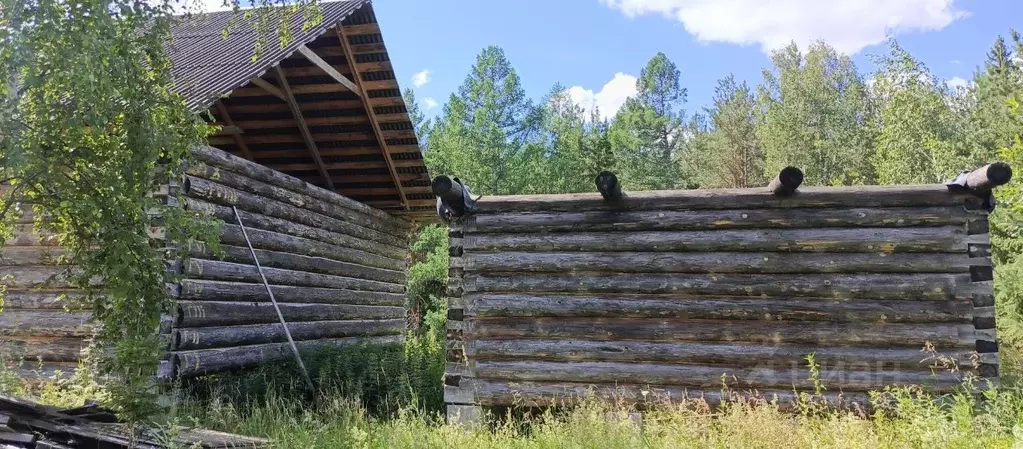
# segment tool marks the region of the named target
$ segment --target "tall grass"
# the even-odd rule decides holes
[[[220,430],[270,438],[280,447],[325,448],[612,448],[663,447],[777,448],[810,447],[861,448],[950,447],[1009,448],[1016,444],[1023,405],[1023,393],[1017,390],[990,390],[981,402],[966,394],[935,398],[907,388],[877,394],[878,410],[869,415],[843,411],[788,412],[767,401],[736,400],[714,410],[696,401],[645,412],[641,426],[628,419],[628,409],[593,400],[564,413],[549,411],[517,418],[490,417],[488,426],[464,427],[444,423],[439,414],[412,408],[403,408],[391,419],[375,419],[359,403],[337,394],[323,394],[312,407],[296,399],[272,394],[257,406],[244,409],[223,401],[185,403],[180,412],[194,422]]]

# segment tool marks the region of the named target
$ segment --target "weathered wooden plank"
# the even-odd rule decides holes
[[[64,266],[42,265],[34,265],[30,266],[6,266],[0,267],[0,284],[12,289],[21,288],[50,288],[52,289],[69,287],[69,268]]]
[[[287,343],[274,343],[274,344],[246,346],[229,348],[200,350],[172,353],[175,360],[176,374],[183,378],[192,377],[235,369],[256,366],[290,359],[294,356]],[[300,350],[306,351],[332,347],[341,347],[364,344],[377,345],[384,345],[400,343],[403,339],[403,335],[389,335],[374,337],[354,337],[334,339],[325,339],[295,342]]]
[[[499,234],[482,234],[466,235],[461,242],[465,251],[657,251],[661,252],[688,251],[789,251],[816,252],[925,252],[966,253],[965,229],[959,227],[903,228],[831,228],[809,229],[773,229],[663,232],[658,231],[569,233]]]
[[[405,299],[403,294],[326,288],[270,285],[277,302],[288,303],[349,304],[357,305],[404,306]],[[270,300],[263,284],[184,279],[180,283],[180,299],[188,300],[261,302]]]
[[[468,274],[463,279],[464,292],[562,292],[627,293],[667,293],[701,295],[746,296],[806,296],[828,298],[848,298],[907,300],[940,300],[964,298],[970,293],[957,291],[957,280],[969,279],[969,274],[886,274],[882,275],[852,274],[799,275],[785,274],[763,275],[729,274],[602,274],[580,273],[555,274],[538,273],[501,275],[481,274]]]
[[[321,214],[274,200],[265,198],[214,182],[191,176],[187,176],[182,188],[188,196],[193,197],[216,204],[227,206],[234,206],[248,211],[307,225],[378,242],[382,245],[390,245],[401,249],[406,243],[397,237],[374,231]]]
[[[817,208],[721,210],[680,210],[564,212],[560,213],[550,212],[483,214],[466,217],[464,226],[467,232],[482,233],[617,231],[684,231],[726,229],[848,227],[918,227],[963,225],[971,215],[962,208],[936,207],[897,207],[893,208]]]
[[[268,282],[277,285],[286,285],[358,290],[397,293],[403,293],[405,285],[346,277],[268,267],[264,267],[262,271]],[[256,266],[227,262],[191,258],[186,262],[183,273],[190,278],[200,279],[259,283],[261,279]]]
[[[292,222],[285,219],[270,217],[256,213],[240,210],[239,214],[247,229],[260,229],[319,241],[330,244],[353,249],[394,259],[404,259],[407,251],[397,247],[320,228]],[[193,210],[200,210],[211,214],[229,224],[236,226],[237,222],[233,210],[229,207],[216,205],[189,197],[186,202],[187,208]]]
[[[659,386],[646,384],[637,385],[623,384],[601,385],[562,382],[550,383],[487,381],[469,379],[463,388],[472,392],[478,404],[485,406],[510,406],[537,407],[578,405],[582,400],[605,399],[617,404],[642,404],[649,405],[668,404],[697,406],[701,404],[720,405],[721,401],[750,400],[762,403],[776,402],[781,409],[791,409],[799,396],[791,390],[774,390],[758,389],[754,391],[734,390],[723,392],[721,388],[703,389]],[[855,392],[845,393],[830,391],[822,393],[819,400],[836,407],[847,407],[854,404],[865,407],[870,405],[869,394]]]
[[[268,302],[253,303],[208,301],[178,301],[175,305],[176,311],[175,326],[181,328],[242,325],[250,324],[273,323],[278,321],[278,317],[272,304]],[[326,320],[375,320],[404,318],[405,312],[403,307],[332,304],[297,304],[286,303],[278,305],[286,321],[291,322]]]
[[[974,347],[977,337],[972,324],[927,323],[922,324],[832,323],[750,322],[746,321],[697,321],[654,319],[613,319],[593,318],[577,319],[555,318],[478,318],[467,333],[477,339],[543,338],[606,341],[632,340],[651,341],[743,342],[765,344],[795,344],[846,346],[876,346],[922,348],[928,343],[934,344],[938,351]]]
[[[174,331],[172,350],[180,351],[286,342],[287,340],[282,324],[255,324],[250,325],[201,328],[185,328]],[[387,320],[355,320],[296,322],[288,322],[288,327],[294,340],[309,340],[333,338],[390,335],[400,334],[404,331],[405,319],[389,319]]]
[[[765,189],[720,189],[670,190],[631,192],[620,201],[613,204],[607,202],[597,193],[562,194],[554,195],[515,195],[482,197],[477,203],[479,214],[502,212],[544,212],[563,211],[574,212],[592,210],[644,210],[659,209],[672,210],[705,209],[777,208],[818,207],[824,208],[859,207],[896,207],[955,206],[967,204],[980,204],[980,200],[974,196],[963,193],[951,193],[945,185],[929,185],[806,187],[789,196],[778,197]]]
[[[74,362],[80,359],[82,349],[87,345],[83,338],[71,337],[39,337],[16,335],[7,337],[0,337],[0,355],[32,361],[57,362]]]
[[[8,310],[0,314],[0,336],[39,337],[84,337],[92,334],[93,327],[90,322],[91,314],[84,312],[47,311],[29,310]]]
[[[468,253],[461,259],[465,270],[481,272],[573,272],[578,271],[624,273],[968,273],[973,264],[966,254],[936,253],[853,253],[707,252],[672,253],[662,252],[615,252],[585,253],[578,252],[552,253],[503,251],[495,253]]]
[[[44,291],[40,290],[10,290],[4,295],[5,309],[28,309],[63,310],[66,305],[70,305],[81,299],[83,294],[79,291],[75,290],[66,290],[60,291],[48,290]]]
[[[321,257],[373,267],[391,270],[404,270],[406,264],[404,260],[399,260],[348,248],[338,246],[310,239],[257,229],[246,228],[250,240],[254,248],[310,256]],[[222,229],[221,236],[221,243],[237,246],[245,246],[246,242],[239,226],[225,224]]]
[[[527,339],[496,340],[478,339],[471,343],[471,356],[473,361],[498,360],[540,360],[570,362],[589,361],[624,362],[653,362],[684,363],[749,367],[774,367],[805,368],[807,364],[805,357],[812,352],[819,367],[849,370],[930,371],[944,365],[936,357],[944,357],[964,367],[972,366],[973,348],[964,348],[933,355],[922,352],[920,348],[877,347],[809,346],[794,346],[778,344],[736,344],[693,341],[686,343],[634,341],[539,340]]]
[[[406,279],[403,271],[385,269],[365,266],[352,263],[342,262],[327,258],[256,249],[256,256],[262,266],[351,277],[398,284],[404,284]],[[221,245],[224,261],[247,264],[252,264],[253,260],[248,248],[239,246]],[[191,249],[191,256],[206,259],[215,259],[213,253],[201,245],[193,245]]]
[[[500,361],[480,361],[475,364],[475,374],[478,379],[539,382],[574,382],[598,384],[639,384],[670,385],[680,387],[712,388],[721,386],[723,377],[734,388],[749,388],[813,390],[814,384],[810,379],[806,368],[775,368],[710,366],[682,364],[594,362]],[[948,391],[962,383],[962,374],[943,371],[928,373],[879,370],[859,371],[820,369],[820,380],[826,385],[840,385],[843,391],[869,391],[891,386],[903,386],[918,385],[941,391]]]
[[[846,300],[782,297],[760,298],[708,297],[606,294],[579,296],[555,295],[500,294],[471,294],[463,296],[467,315],[485,317],[559,317],[654,318],[777,321],[807,321],[905,323],[948,322],[969,323],[974,316],[972,303],[968,300],[944,301],[871,300],[867,299]]]
[[[192,153],[197,159],[206,164],[231,171],[253,179],[284,188],[291,191],[307,195],[318,200],[344,207],[363,214],[389,222],[396,227],[410,230],[414,227],[410,222],[396,218],[380,210],[293,177],[251,161],[237,157],[216,148],[200,145],[192,148]]]
[[[237,189],[332,217],[347,223],[353,223],[368,230],[377,231],[396,238],[400,241],[408,239],[409,228],[401,222],[389,217],[380,217],[375,214],[371,215],[303,194],[237,174],[228,170],[224,170],[201,163],[191,163],[188,168],[188,173],[197,177],[209,180]],[[376,235],[371,233],[365,233],[369,235]]]
[[[53,265],[59,263],[61,256],[68,255],[67,251],[59,247],[49,246],[3,246],[0,250],[0,267],[13,266],[36,265]]]

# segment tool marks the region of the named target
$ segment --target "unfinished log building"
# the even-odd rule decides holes
[[[302,32],[302,13],[292,19],[293,40],[284,49],[275,44],[273,32],[258,61],[252,61],[258,35],[243,17],[226,11],[204,15],[175,25],[169,47],[177,90],[186,97],[189,108],[208,115],[221,128],[206,147],[196,148],[185,178],[161,192],[171,199],[183,193],[182,207],[207,211],[225,222],[221,240],[226,257],[212,258],[207,248],[191,248],[192,257],[178,266],[185,278],[173,288],[177,302],[163,329],[171,343],[161,376],[190,376],[267,363],[289,357],[284,335],[239,228],[232,206],[236,207],[299,348],[367,341],[381,343],[400,342],[404,329],[404,286],[408,243],[416,216],[433,215],[434,203],[420,149],[369,0],[321,3],[322,22]],[[90,330],[89,313],[65,313],[57,296],[69,292],[53,263],[54,241],[33,234],[29,216],[25,216],[14,239],[0,253],[0,275],[10,275],[6,309],[0,316],[0,347],[27,360],[22,369],[26,376],[73,370]],[[221,35],[230,26],[227,40]]]
[[[622,199],[608,201],[597,194],[577,194],[482,197],[472,211],[451,223],[448,345],[445,398],[450,416],[477,417],[482,406],[571,404],[591,394],[639,403],[701,397],[716,403],[725,383],[737,394],[754,390],[769,398],[776,394],[783,404],[798,391],[814,391],[806,356],[813,354],[829,399],[866,400],[866,391],[909,383],[944,392],[959,384],[966,372],[997,382],[998,366],[986,200],[955,186],[811,187],[783,197],[765,189],[628,192]],[[958,363],[959,373],[941,367],[937,355]]]

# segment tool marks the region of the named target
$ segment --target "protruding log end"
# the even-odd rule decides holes
[[[438,215],[445,221],[464,215],[471,206],[472,201],[468,196],[466,189],[458,179],[442,175],[435,178],[431,185],[432,191],[438,198]]]
[[[780,196],[790,195],[796,191],[801,184],[804,178],[803,172],[796,167],[788,166],[781,170],[778,176],[769,184],[768,189],[774,194]]]
[[[620,184],[615,174],[609,171],[603,171],[596,176],[595,181],[598,190],[605,200],[618,200],[623,196]]]
[[[980,168],[969,173],[966,179],[967,187],[977,193],[983,193],[988,192],[999,186],[1006,184],[1012,179],[1012,169],[1008,164],[1001,162],[996,162]]]

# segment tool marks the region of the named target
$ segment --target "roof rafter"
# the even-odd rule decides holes
[[[251,83],[256,85],[275,96],[283,101],[288,102],[288,98],[280,89],[259,77],[253,77],[250,81]]]
[[[357,85],[350,80],[321,58],[305,45],[301,45],[297,50],[307,59],[329,75],[331,77],[347,88],[361,98],[363,94]],[[353,74],[357,77],[357,75],[353,70]]]
[[[252,155],[244,139],[241,134],[243,134],[243,130],[235,125],[228,112],[226,107],[221,100],[217,100],[215,106],[220,119],[226,125],[221,130],[222,133],[229,134],[233,137],[234,142],[241,152],[244,158],[251,161],[254,160]]]
[[[330,190],[336,191],[333,181],[324,163],[316,145],[313,137],[308,127],[284,73],[278,64],[274,69],[275,73],[281,86],[281,90],[297,123],[303,138],[317,166],[327,185]]]
[[[347,65],[352,68],[352,74],[365,109],[371,124],[382,153],[383,158],[387,166],[396,190],[398,191],[402,207],[406,210],[410,209],[409,203],[388,148],[373,107],[370,103],[368,93],[363,90],[361,78],[358,71],[355,57],[342,24],[338,24],[335,29],[339,39]]]

